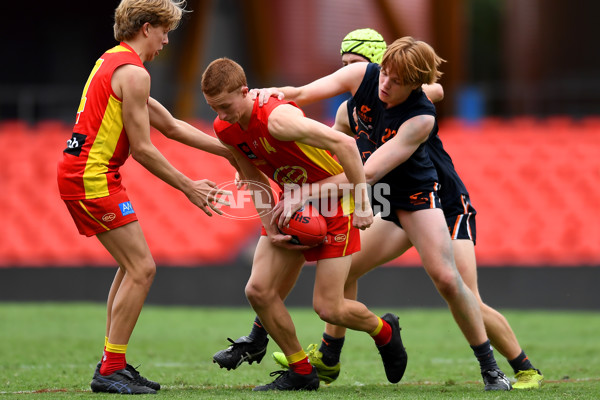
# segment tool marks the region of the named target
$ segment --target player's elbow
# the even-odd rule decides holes
[[[132,158],[142,165],[145,165],[151,158],[152,147],[144,144],[138,145],[131,145],[130,150]]]
[[[181,135],[180,134],[181,130],[179,124],[174,120],[164,126],[161,130],[161,133],[166,137],[173,140],[177,140]]]
[[[429,99],[434,103],[441,101],[444,99],[444,90],[442,85],[437,83],[427,85],[427,88],[426,93]]]
[[[373,185],[379,180],[379,176],[378,175],[375,171],[365,168],[364,173],[365,171],[365,179],[367,184],[369,185]]]

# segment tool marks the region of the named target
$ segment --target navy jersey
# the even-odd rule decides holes
[[[346,105],[349,121],[350,131],[351,129],[352,134],[356,136],[357,133],[356,128],[356,122],[354,118],[354,111],[356,106],[353,96],[346,101]],[[364,159],[363,162],[364,164]]]
[[[378,90],[380,69],[378,64],[370,63],[367,67],[363,80],[353,97],[358,118],[358,127],[356,137],[357,145],[364,164],[373,152],[395,136],[401,125],[408,120],[419,115],[429,115],[436,116],[435,107],[420,88],[413,91],[403,103],[385,110],[384,103],[379,99]],[[378,183],[388,183],[391,191],[390,198],[410,196],[419,192],[430,192],[437,187],[438,177],[435,167],[428,154],[425,142],[418,147],[408,160],[399,165],[383,177]],[[438,130],[437,120],[429,136],[435,136]]]
[[[463,199],[469,197],[467,189],[456,171],[451,158],[444,148],[441,140],[438,135],[433,135],[426,143],[426,148],[433,163],[438,173],[439,182],[441,186],[438,193],[440,197],[444,213],[447,217],[460,215],[466,213]],[[477,213],[472,208],[472,214]]]

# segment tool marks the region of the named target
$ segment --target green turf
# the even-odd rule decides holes
[[[253,393],[251,387],[270,382],[269,372],[278,369],[270,357],[271,352],[279,350],[274,342],[270,343],[267,355],[261,364],[244,364],[235,371],[227,371],[212,363],[212,353],[227,346],[226,337],[236,338],[249,332],[254,315],[250,308],[218,308],[145,306],[131,341],[127,355],[128,362],[139,367],[144,376],[162,382],[163,388],[157,397],[168,399],[194,399],[198,398],[235,399],[265,398],[372,399],[400,398],[405,399],[552,399],[595,399],[600,397],[600,313],[584,312],[521,311],[504,311],[521,343],[536,367],[541,368],[546,378],[545,386],[539,391],[500,393],[485,393],[474,357],[447,310],[374,310],[380,313],[391,311],[399,314],[403,337],[409,355],[408,369],[400,384],[394,385],[387,383],[381,362],[372,340],[365,333],[349,332],[342,357],[342,373],[336,382],[328,386],[323,385],[317,393]],[[114,395],[91,394],[89,382],[103,347],[105,310],[103,304],[47,303],[0,303],[0,399],[33,399],[114,398]],[[291,309],[301,343],[306,345],[319,340],[323,325],[310,309]],[[505,360],[496,354],[502,369],[512,378],[512,371]]]

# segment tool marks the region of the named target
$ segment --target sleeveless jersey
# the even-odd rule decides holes
[[[444,213],[446,217],[451,217],[467,213],[465,210],[465,205],[462,201],[463,197],[469,198],[469,194],[465,186],[457,172],[450,156],[445,150],[442,142],[438,135],[433,135],[426,143],[426,148],[438,174],[440,186],[438,193],[440,197]],[[471,207],[470,211],[474,216],[477,212]]]
[[[429,115],[436,116],[435,108],[420,88],[413,91],[403,103],[389,109],[385,109],[384,104],[379,98],[378,91],[380,69],[378,64],[370,63],[367,67],[363,80],[353,97],[358,118],[358,128],[356,136],[356,140],[363,162],[366,162],[373,152],[395,136],[401,125],[409,119],[419,115]],[[389,184],[391,197],[406,197],[418,192],[430,192],[436,188],[438,179],[437,173],[427,151],[425,142],[420,145],[410,157],[383,177],[379,182]],[[430,137],[437,134],[438,129],[437,120],[430,134]]]
[[[214,122],[214,129],[217,136],[221,141],[237,149],[261,171],[273,180],[281,189],[286,184],[296,184],[313,183],[323,179],[343,172],[343,168],[328,151],[293,141],[282,141],[273,137],[268,130],[268,118],[273,109],[283,104],[290,104],[297,107],[295,103],[271,98],[268,103],[259,108],[257,100],[254,104],[251,119],[246,130],[242,129],[239,124],[231,124],[216,118]]]
[[[129,156],[129,141],[123,125],[121,99],[116,96],[111,86],[111,78],[116,68],[126,64],[131,64],[144,68],[143,64],[137,53],[127,44],[122,43],[105,52],[97,61],[84,88],[71,138],[67,143],[67,147],[63,153],[63,159],[58,165],[58,184],[61,198],[66,200],[79,199],[90,199],[108,196],[122,190],[121,176],[119,170]]]
[[[357,133],[356,126],[356,122],[354,118],[354,111],[356,107],[356,105],[353,96],[346,101],[346,105],[349,121],[349,126],[352,133],[356,138]],[[363,162],[364,164],[364,159]]]

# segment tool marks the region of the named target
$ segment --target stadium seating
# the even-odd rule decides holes
[[[596,205],[600,195],[600,164],[597,159],[600,140],[600,117],[593,117],[576,120],[566,117],[542,119],[524,117],[505,120],[488,118],[475,123],[451,119],[440,121],[440,135],[471,195],[472,201],[477,211],[477,255],[480,266],[514,265],[519,266],[539,266],[600,265],[600,208]],[[78,234],[58,193],[56,185],[56,164],[69,137],[71,126],[50,120],[31,127],[22,121],[2,121],[0,125],[0,206],[4,215],[0,237],[0,267],[17,266],[50,266],[114,265],[113,260],[96,240],[83,238]],[[251,217],[254,213],[251,203],[233,218],[219,216],[207,217],[181,194],[149,173],[132,159],[123,168],[124,182],[158,265],[188,266],[230,264],[254,247],[261,221]],[[233,181],[234,170],[226,160],[176,143],[153,131],[152,138],[156,146],[176,167],[189,176],[198,179],[207,178],[221,184]],[[418,255],[412,250],[389,265],[420,265]],[[195,125],[207,132],[212,131],[206,123],[196,121]]]

